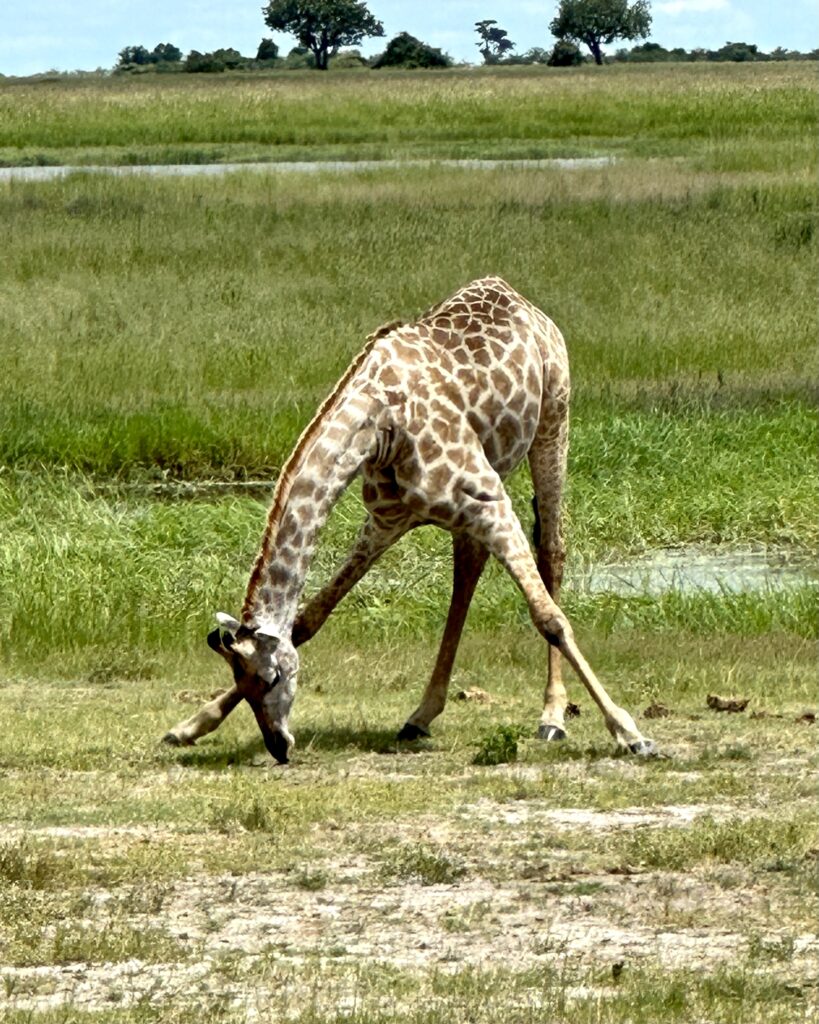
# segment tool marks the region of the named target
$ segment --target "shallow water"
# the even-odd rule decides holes
[[[503,169],[551,169],[568,170],[603,167],[615,163],[612,157],[499,160],[466,159],[432,160],[391,160],[267,162],[112,166],[36,166],[0,168],[0,181],[50,181],[76,173],[110,174],[116,176],[148,175],[166,177],[216,176],[243,171],[252,171],[262,173],[305,173],[330,172],[342,174],[352,172],[402,168],[431,168],[444,167],[488,170]]]
[[[692,547],[653,550],[616,563],[592,565],[568,573],[567,586],[592,593],[608,592],[623,595],[657,595],[673,590],[685,592],[702,591],[713,593],[734,592],[750,592],[793,585],[819,584],[819,568],[815,559],[803,551],[794,553],[783,549],[759,549],[747,548],[709,549]]]

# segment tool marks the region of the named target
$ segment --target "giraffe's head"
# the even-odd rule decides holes
[[[288,729],[288,717],[296,689],[299,660],[295,649],[288,639],[277,636],[274,631],[263,625],[255,626],[244,624],[224,613],[217,613],[219,626],[207,636],[208,645],[230,664],[238,691],[252,708],[268,751],[280,763],[288,762],[288,751],[295,740]]]

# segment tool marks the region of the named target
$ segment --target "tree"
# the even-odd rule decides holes
[[[265,23],[273,30],[285,32],[294,35],[302,46],[308,48],[315,56],[316,68],[326,71],[329,58],[337,54],[341,46],[354,46],[361,42],[364,37],[384,35],[383,25],[369,11],[365,3],[354,0],[271,0],[263,11]]]
[[[160,43],[154,48],[149,57],[151,63],[179,62],[183,59],[183,55],[180,49],[173,44],[167,43]]]
[[[372,63],[372,68],[395,67],[416,68],[447,67],[452,64],[451,58],[439,49],[429,46],[407,32],[400,32],[388,44],[385,52],[379,55]]]
[[[728,42],[717,51],[709,51],[708,56],[708,60],[719,61],[747,62],[763,59],[763,55],[759,54],[756,44],[748,44],[744,42]]]
[[[224,62],[218,59],[215,53],[201,53],[196,50],[192,50],[185,59],[184,64],[184,71],[192,73],[210,73],[221,72],[225,70],[225,66]]]
[[[123,67],[130,65],[148,65],[151,61],[151,56],[148,50],[142,45],[125,47],[118,53],[118,66]]]
[[[521,56],[521,63],[526,64],[548,64],[550,56],[549,51],[537,46],[531,48]]]
[[[508,38],[508,33],[497,26],[497,21],[489,19],[475,23],[475,31],[479,34],[481,41],[477,45],[484,59],[485,64],[497,64],[506,52],[514,49],[516,44]]]
[[[602,65],[602,45],[611,43],[618,38],[629,40],[648,37],[651,24],[651,17],[648,0],[638,0],[629,6],[628,0],[560,0],[557,15],[548,28],[555,37],[584,43],[589,48],[597,65]]]

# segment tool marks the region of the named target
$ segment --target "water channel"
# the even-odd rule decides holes
[[[733,547],[724,549],[688,546],[676,548],[656,549],[613,563],[570,567],[566,586],[592,593],[608,592],[623,595],[658,595],[668,591],[721,593],[755,592],[791,586],[819,585],[819,565],[816,559],[803,550],[795,552],[784,549]]]
[[[116,176],[147,175],[165,177],[217,176],[239,172],[275,173],[279,174],[328,172],[341,174],[389,169],[445,167],[482,170],[543,169],[568,170],[598,168],[611,165],[616,161],[613,157],[597,157],[505,160],[465,159],[325,161],[218,163],[207,164],[47,166],[0,167],[0,181],[50,181],[78,173],[105,174]]]

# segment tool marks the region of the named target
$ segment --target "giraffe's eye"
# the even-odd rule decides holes
[[[261,680],[264,694],[269,693],[279,682],[281,678],[281,674],[279,668],[274,668],[269,673],[265,671],[264,675],[260,674],[258,678]]]

